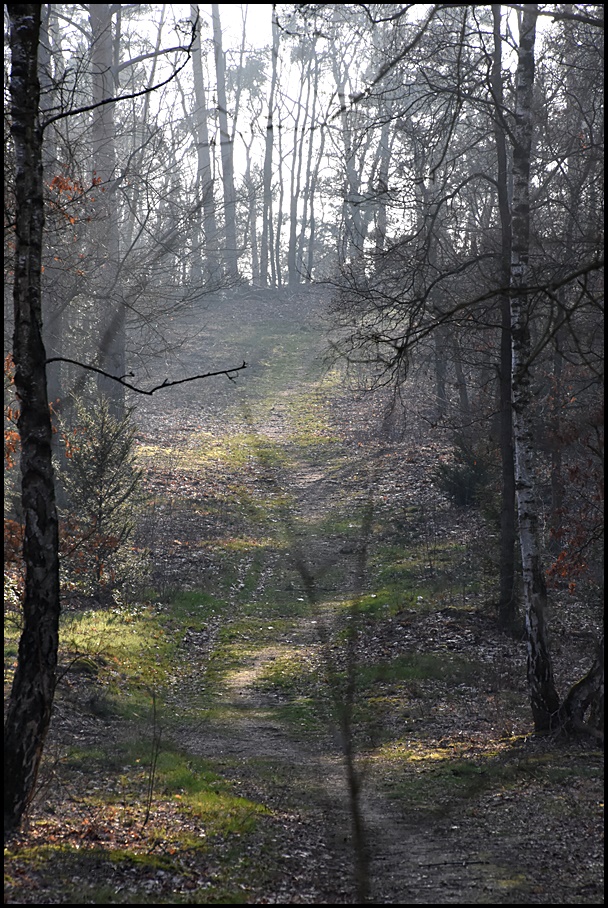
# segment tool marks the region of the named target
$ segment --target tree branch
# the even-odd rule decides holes
[[[571,12],[542,10],[536,15],[551,18],[553,22],[562,21],[570,21],[583,23],[603,29],[604,27],[604,20],[600,18],[577,12]],[[519,12],[523,12],[525,7],[521,4],[507,3],[503,5]]]
[[[46,360],[46,364],[54,362],[63,362],[78,366],[82,368],[108,378],[137,393],[149,396],[153,395],[156,391],[177,385],[197,380],[220,375],[225,375],[229,380],[234,381],[234,376],[231,374],[245,369],[248,365],[244,360],[241,366],[196,375],[181,379],[172,381],[165,380],[160,384],[148,390],[140,388],[124,380],[124,376],[120,377],[112,375],[97,367],[64,357],[51,357]]]
[[[189,49],[182,45],[179,45],[174,47],[158,50],[151,51],[125,61],[117,66],[117,70],[119,73],[128,67],[136,64],[148,59],[153,58],[175,52],[182,51],[189,51]]]
[[[192,25],[192,33],[189,45],[176,48],[186,52],[186,59],[168,78],[161,82],[133,93],[106,98],[98,102],[82,106],[68,111],[64,111],[48,118],[42,123],[41,127],[43,131],[50,125],[59,120],[82,113],[87,112],[108,104],[136,98],[150,93],[170,83],[184,68],[188,63],[191,58],[191,52],[196,36],[196,29],[197,19]]]

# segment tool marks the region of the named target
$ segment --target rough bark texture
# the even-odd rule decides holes
[[[571,735],[587,734],[598,739],[603,743],[604,721],[604,642],[603,637],[598,645],[592,666],[588,673],[570,689],[560,709],[559,716],[561,726]],[[585,714],[590,708],[590,721],[585,723]]]
[[[45,353],[42,337],[41,310],[41,255],[44,218],[42,172],[42,133],[39,120],[39,84],[37,67],[41,6],[36,4],[9,5],[11,64],[11,131],[14,143],[16,167],[16,244],[14,290],[15,321],[13,354],[15,363],[15,385],[20,404],[19,429],[21,445],[22,500],[25,528],[23,551],[26,572],[23,611],[23,629],[19,645],[18,661],[10,696],[4,729],[5,767],[4,798],[5,834],[17,829],[34,792],[39,765],[50,720],[56,677],[59,613],[58,526],[51,455],[51,425],[46,386]]]
[[[528,654],[528,679],[530,687],[531,705],[536,731],[546,731],[557,725],[559,700],[555,687],[545,622],[546,588],[540,549],[539,517],[534,470],[534,451],[531,414],[532,395],[530,369],[531,342],[529,324],[530,297],[527,291],[530,220],[529,190],[534,70],[534,54],[537,4],[526,4],[522,18],[516,84],[515,138],[513,156],[512,246],[511,263],[512,401],[514,436],[516,490],[519,525]]]

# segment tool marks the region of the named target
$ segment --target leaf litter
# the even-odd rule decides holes
[[[488,527],[480,515],[453,508],[429,480],[434,465],[450,451],[441,438],[430,438],[413,402],[407,432],[378,437],[387,398],[309,379],[300,358],[285,373],[272,407],[264,405],[264,374],[236,407],[230,390],[212,395],[187,391],[149,402],[138,411],[142,448],[157,452],[146,459],[149,506],[139,529],[153,559],[152,583],[167,602],[176,591],[216,590],[229,566],[233,616],[219,610],[189,628],[165,610],[162,617],[180,640],[163,694],[172,714],[171,733],[183,751],[208,762],[236,794],[267,808],[252,831],[210,834],[180,799],[155,792],[149,823],[142,823],[146,768],[90,761],[67,771],[69,749],[90,753],[113,741],[117,751],[148,727],[105,702],[100,680],[106,669],[67,676],[57,701],[38,794],[25,827],[6,855],[5,903],[133,902],[349,903],[355,901],[348,802],[338,736],[329,707],[323,666],[329,662],[341,678],[348,668],[345,628],[356,611],[354,647],[359,683],[355,735],[371,861],[371,894],[376,903],[600,903],[603,898],[602,755],[590,746],[533,737],[527,703],[524,642],[499,634],[488,600],[493,566],[485,561]],[[581,604],[563,601],[554,633],[557,678],[565,685],[581,675],[588,659],[588,639],[566,640],[569,613]],[[284,461],[200,456],[201,442],[223,446],[229,437],[253,431],[282,449]],[[322,429],[290,424],[289,396],[310,395],[312,387],[330,425]],[[367,543],[364,590],[356,589],[362,544],[357,532],[371,481],[374,499],[373,531]],[[301,548],[315,584],[308,589],[288,550]],[[282,600],[299,602],[300,615],[280,618]],[[214,653],[227,657],[226,633],[234,666],[214,668]],[[261,621],[238,630],[244,607]],[[290,323],[295,331],[302,311],[296,305]],[[310,722],[310,701],[318,705],[318,721]]]

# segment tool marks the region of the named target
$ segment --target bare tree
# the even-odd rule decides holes
[[[213,37],[217,86],[217,101],[220,130],[220,142],[222,166],[222,180],[224,199],[225,255],[228,279],[234,283],[238,278],[238,254],[236,232],[236,204],[234,174],[232,131],[229,129],[226,90],[226,81],[225,64],[219,8],[219,4],[212,4]]]
[[[276,11],[273,7],[272,24],[271,76],[268,103],[267,124],[265,134],[265,147],[263,177],[263,198],[262,231],[260,255],[260,267],[262,286],[265,287],[276,282],[274,259],[272,252],[273,241],[272,202],[273,161],[275,132],[275,95],[277,83],[279,46],[280,35]],[[271,280],[269,273],[269,266],[273,275]]]
[[[519,610],[515,586],[515,550],[516,536],[515,513],[515,484],[512,415],[511,386],[511,323],[510,300],[506,290],[509,283],[511,256],[511,210],[509,202],[507,134],[505,119],[501,23],[500,5],[492,5],[494,43],[491,78],[491,88],[495,109],[494,116],[495,126],[494,133],[497,159],[496,184],[501,230],[499,283],[505,290],[498,295],[501,319],[499,381],[500,417],[501,493],[500,575],[499,584],[498,615],[500,624],[505,628],[514,626],[519,615]]]
[[[122,377],[126,372],[126,310],[118,282],[120,254],[120,244],[116,192],[117,168],[116,135],[113,103],[101,103],[117,95],[117,68],[114,64],[112,32],[112,7],[108,4],[88,4],[91,29],[91,65],[93,110],[91,127],[92,139],[92,176],[100,190],[96,198],[95,239],[92,250],[95,257],[94,295],[99,327],[98,351],[100,369]],[[124,394],[118,385],[99,374],[98,391],[112,400],[113,416],[121,417],[124,409]]]
[[[584,730],[585,711],[603,694],[603,643],[586,677],[572,687],[561,703],[556,689],[546,624],[547,591],[543,564],[536,474],[534,467],[536,456],[534,441],[532,379],[533,348],[530,328],[535,297],[528,288],[530,280],[530,155],[534,128],[533,101],[537,4],[525,4],[521,21],[516,82],[515,121],[513,161],[512,242],[510,278],[512,353],[512,397],[516,488],[524,595],[528,657],[528,676],[535,727],[536,731],[547,731],[561,726],[572,732]]]
[[[62,357],[47,357],[42,335],[42,293],[41,286],[44,234],[43,141],[38,64],[41,23],[41,4],[9,5],[11,123],[15,168],[14,186],[15,222],[14,317],[13,358],[15,366],[15,386],[20,408],[18,421],[21,449],[21,501],[24,518],[23,558],[25,567],[22,630],[15,673],[5,719],[5,745],[4,819],[5,835],[17,830],[35,791],[36,780],[51,717],[56,681],[60,608],[58,524],[51,445],[52,431],[47,389],[46,366],[49,361],[61,360],[91,372],[105,383],[114,382],[122,395],[126,389],[150,395],[163,388],[215,374],[231,375],[246,366],[160,383],[146,391],[127,381],[122,373],[111,373],[95,365]],[[113,175],[112,123],[107,122],[96,129],[99,157],[107,166],[108,177]],[[96,104],[84,104],[75,113],[84,113],[110,106],[117,99],[100,87]],[[93,27],[102,44],[107,36],[107,9],[97,9],[91,14],[101,18]],[[98,75],[107,75],[108,47],[100,52]],[[64,112],[54,115],[56,121],[64,117]],[[108,343],[114,334],[108,330]],[[47,112],[45,123],[51,122]]]
[[[504,39],[499,8],[432,8],[420,28],[401,17],[402,41],[412,58],[390,46],[387,61],[365,89],[340,106],[341,120],[359,106],[376,102],[387,74],[399,74],[404,88],[393,104],[394,158],[387,198],[397,200],[389,216],[381,255],[364,238],[360,260],[342,264],[336,308],[338,348],[354,365],[367,367],[371,382],[401,386],[428,349],[434,352],[437,408],[434,418],[449,415],[448,377],[452,368],[461,415],[471,411],[467,381],[481,399],[484,383],[494,387],[488,405],[479,414],[479,425],[499,414],[502,470],[502,539],[499,610],[500,623],[511,625],[516,617],[513,502],[515,476],[529,660],[530,697],[535,727],[543,731],[558,727],[595,734],[594,721],[583,725],[585,713],[602,699],[601,642],[588,675],[560,699],[555,684],[545,620],[546,585],[543,560],[546,543],[540,503],[544,489],[535,468],[545,456],[538,428],[547,424],[541,405],[548,400],[554,428],[559,404],[552,403],[543,370],[551,369],[559,386],[553,344],[566,356],[571,378],[589,406],[598,407],[603,346],[590,329],[601,316],[601,246],[597,201],[600,197],[597,164],[602,132],[587,74],[600,65],[600,42],[585,32],[568,53],[577,63],[550,74],[559,56],[545,40],[543,66],[548,89],[559,99],[554,116],[542,95],[534,97],[534,41],[537,6],[523,6],[514,91],[500,60]],[[595,523],[579,533],[579,544],[596,557],[595,539],[602,532]],[[598,417],[588,413],[589,447],[601,452],[602,440]],[[597,22],[563,19],[563,27],[595,30]],[[576,111],[576,129],[561,122],[569,108]],[[379,135],[384,121],[376,115],[367,125]],[[533,140],[538,167],[531,172]],[[485,353],[475,356],[475,341]],[[574,73],[583,85],[574,89]],[[490,381],[495,369],[500,382]]]
[[[200,36],[201,24],[198,4],[191,4],[191,17],[196,26],[197,31],[193,49],[193,63],[194,93],[196,104],[193,117],[197,152],[197,200],[203,208],[204,253],[207,260],[212,285],[219,281],[218,230],[216,216],[210,142],[208,123],[208,108],[203,74],[201,40]],[[202,249],[197,242],[194,257],[193,267],[200,270]],[[200,283],[203,273],[194,275],[195,282]]]

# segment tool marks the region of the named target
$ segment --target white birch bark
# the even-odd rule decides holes
[[[516,628],[519,617],[519,607],[515,590],[516,506],[511,393],[512,353],[510,299],[506,290],[498,299],[501,322],[499,388],[500,400],[501,502],[500,564],[498,614],[499,622],[503,628]],[[509,201],[507,139],[504,121],[504,101],[501,22],[501,7],[495,3],[492,7],[494,42],[494,52],[492,64],[492,94],[494,106],[494,137],[496,150],[498,203],[501,227],[501,254],[499,266],[499,279],[501,286],[506,287],[510,280],[511,240],[511,211]]]
[[[529,319],[531,302],[528,292],[530,215],[529,192],[531,143],[533,128],[532,115],[535,35],[538,4],[525,4],[522,16],[516,80],[516,102],[513,165],[512,242],[510,277],[512,348],[512,396],[516,493],[522,566],[528,657],[528,679],[530,687],[531,705],[536,731],[549,731],[558,721],[559,698],[555,688],[545,620],[546,589],[540,547],[539,515],[534,466],[535,455],[531,421],[531,346]]]

